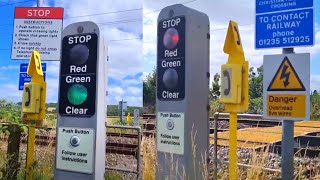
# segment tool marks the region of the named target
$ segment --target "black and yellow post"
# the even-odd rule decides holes
[[[27,151],[26,174],[26,180],[33,180],[33,170],[35,139],[35,126],[41,126],[43,120],[45,116],[46,98],[46,83],[44,82],[44,78],[41,63],[40,53],[37,51],[33,51],[31,55],[30,60],[28,66],[27,73],[31,78],[31,82],[24,84],[23,96],[22,103],[22,123],[28,125],[28,138]]]

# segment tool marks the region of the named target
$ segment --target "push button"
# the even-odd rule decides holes
[[[72,136],[70,139],[70,144],[74,147],[76,147],[80,145],[80,138],[76,136]]]
[[[167,129],[170,130],[174,129],[174,123],[172,119],[168,119],[167,122]]]

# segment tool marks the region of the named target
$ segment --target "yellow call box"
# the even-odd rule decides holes
[[[221,94],[220,101],[221,103],[240,104],[242,99],[242,64],[223,64],[221,68]]]
[[[41,88],[41,84],[37,83],[30,82],[24,84],[23,96],[22,107],[22,113],[39,113],[40,111],[40,102]]]

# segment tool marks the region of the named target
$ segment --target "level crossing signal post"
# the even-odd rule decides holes
[[[157,29],[157,86],[156,100],[157,118],[157,138],[157,163],[156,178],[159,179],[190,179],[203,179],[207,167],[203,167],[207,162],[209,142],[209,79],[210,75],[209,70],[209,48],[210,34],[209,19],[207,15],[198,11],[179,4],[163,8],[158,16]]]
[[[221,95],[220,102],[224,103],[225,107],[225,111],[230,113],[230,122],[229,129],[230,133],[229,144],[229,179],[234,180],[238,179],[237,170],[237,113],[244,112],[248,111],[248,61],[245,61],[245,58],[242,46],[238,25],[235,21],[230,21],[228,28],[225,42],[224,47],[224,52],[229,55],[227,64],[223,64],[221,68]]]
[[[105,48],[103,38],[97,25],[89,21],[70,24],[63,30],[62,37],[62,47],[60,69],[59,92],[57,127],[57,140],[54,178],[57,180],[71,179],[84,180],[104,179],[105,165],[105,142],[106,136],[105,121],[106,117],[105,86],[106,75],[105,70]]]
[[[32,51],[31,57],[28,65],[27,74],[31,76],[31,82],[27,83],[24,83],[24,86],[22,102],[22,120],[23,124],[28,124],[28,138],[27,151],[26,180],[33,180],[33,167],[34,157],[35,135],[35,125],[41,126],[43,120],[45,116],[46,104],[46,83],[44,80],[43,72],[42,70],[40,53],[37,51]]]

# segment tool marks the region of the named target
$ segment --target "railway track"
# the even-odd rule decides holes
[[[121,154],[137,156],[138,143],[132,143],[120,142],[109,140],[110,139],[119,137],[126,139],[139,139],[137,134],[124,133],[114,132],[107,132],[106,151],[108,153],[114,153]],[[299,147],[295,147],[295,152],[304,154],[309,157],[317,157],[320,153],[320,137],[314,134],[314,136],[308,135],[296,137],[295,140],[303,145]],[[281,121],[261,120],[262,116],[260,115],[238,114],[238,123],[249,124],[247,125],[258,127],[268,127],[277,126],[281,125]],[[155,120],[156,116],[153,114],[143,114],[143,123],[142,132],[143,136],[155,136],[156,129]],[[36,134],[36,145],[46,146],[48,145],[55,146],[55,137],[53,136],[44,135]],[[218,122],[229,121],[229,114],[225,113],[221,113],[217,119]],[[281,144],[277,143],[272,148],[279,153],[281,152]],[[26,134],[24,134],[21,139],[21,143],[27,143],[27,138],[25,138]],[[228,129],[218,129],[218,132],[228,131]],[[210,117],[210,122],[214,122],[214,117]],[[210,134],[212,134],[214,130],[213,128],[210,128]],[[228,139],[218,138],[221,140],[228,141]],[[247,142],[247,143],[251,143],[260,144],[257,142]],[[55,129],[51,127],[49,131],[53,131]],[[7,140],[2,138],[0,136],[0,140]],[[311,148],[315,146],[317,148]]]
[[[294,148],[294,152],[298,155],[305,156],[313,158],[314,157],[318,157],[320,154],[320,136],[317,135],[320,133],[309,133],[311,134],[295,137],[296,145]],[[277,120],[264,120],[261,115],[243,114],[238,114],[238,123],[244,124],[253,127],[269,127],[280,126],[282,125],[281,121]],[[243,143],[243,144],[247,143],[249,145],[246,147],[250,147],[250,143],[256,145],[262,145],[255,150],[261,150],[261,148],[265,148],[268,146],[270,151],[275,152],[273,153],[281,154],[281,141],[270,145],[271,144],[264,143],[245,141],[238,140],[238,143]],[[144,121],[143,125],[143,129],[152,130],[156,129],[155,118],[156,120],[156,114],[144,114],[143,119]],[[229,122],[229,113],[220,113],[217,119],[218,122]],[[209,118],[209,123],[213,123],[215,120],[214,116]],[[222,129],[218,128],[217,132],[224,132],[230,129]],[[220,138],[218,135],[218,140],[229,141],[229,138]],[[210,128],[210,134],[214,134],[214,128]],[[320,132],[320,127],[310,127],[313,128],[319,128]],[[298,125],[301,127],[306,127],[303,125]]]
[[[310,136],[301,136],[296,138],[296,142],[298,138],[299,139],[304,139],[307,141],[304,143],[299,144],[301,145],[296,145],[294,148],[294,152],[296,156],[304,157],[305,156],[311,158],[319,157],[320,153],[320,146],[316,146],[308,145],[309,142],[311,142],[310,144],[314,143],[314,138],[319,139],[320,137],[311,137],[312,141],[309,140]],[[238,147],[241,148],[251,148],[257,151],[258,152],[265,151],[267,147],[269,152],[275,153],[280,155],[281,153],[281,142],[270,144],[258,142],[250,141],[238,140]],[[229,143],[229,139],[225,138],[218,138],[218,141],[223,141],[227,143]],[[229,146],[220,144],[219,146],[222,146],[227,147]],[[317,145],[320,142],[316,142]]]
[[[110,140],[111,141],[106,141],[106,153],[111,153],[128,155],[137,156],[138,144],[122,143],[124,142],[117,142]],[[55,147],[56,145],[56,137],[52,136],[37,134],[35,140],[35,144],[39,146],[49,146]],[[107,137],[109,138],[116,137],[128,138],[133,139],[137,139],[138,135],[133,134],[113,133],[107,133]],[[27,144],[27,135],[28,134],[24,133],[21,136],[21,140],[19,141],[23,144]],[[6,136],[0,136],[0,141],[8,141],[8,137]]]
[[[238,123],[240,123],[252,126],[263,127],[267,127],[278,126],[282,124],[281,121],[277,120],[266,120],[262,119],[262,115],[244,114],[238,114]],[[143,118],[144,129],[154,129],[155,127],[155,123],[156,115],[154,114],[145,114],[144,113]],[[218,122],[220,122],[224,121],[229,122],[229,114],[227,113],[220,113],[217,119]],[[214,121],[214,117],[209,117],[209,123],[213,123]]]
[[[239,114],[238,117],[238,123],[252,127],[266,127],[279,126],[281,125],[281,121],[277,120],[262,120],[262,116],[260,115],[246,114]],[[143,117],[143,128],[144,132],[145,130],[144,135],[150,136],[148,135],[156,135],[151,132],[155,132],[156,126],[156,115],[154,114],[144,114]],[[229,122],[229,114],[227,113],[220,113],[217,119],[218,123],[221,122]],[[210,117],[209,119],[210,129],[210,134],[214,134],[213,122],[214,124],[214,117]],[[227,131],[230,129],[222,128],[218,128],[218,132],[222,132]]]

